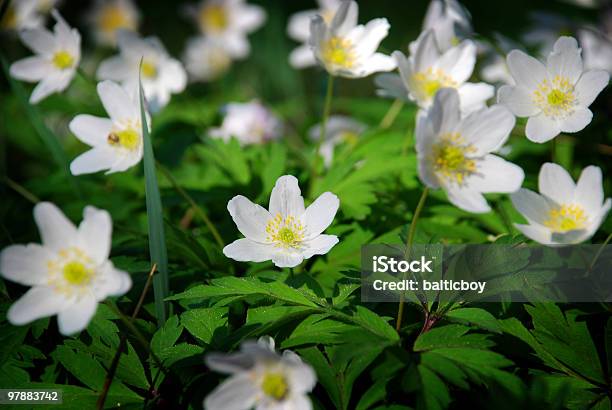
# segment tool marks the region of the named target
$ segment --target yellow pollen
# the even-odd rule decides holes
[[[157,68],[155,64],[145,60],[145,61],[142,62],[142,75],[148,78],[155,78],[157,75]]]
[[[262,391],[268,396],[278,401],[282,400],[287,394],[288,390],[288,386],[286,381],[283,375],[279,373],[266,373],[263,378],[261,386]]]
[[[275,217],[269,220],[266,226],[267,241],[275,244],[276,247],[289,248],[299,248],[304,238],[304,227],[302,223],[297,220],[291,215],[284,217],[278,212]]]
[[[347,131],[342,133],[341,134],[341,140],[348,144],[348,145],[353,146],[357,144],[359,139],[359,135],[356,133],[351,131]]]
[[[456,88],[457,84],[452,78],[439,69],[434,69],[430,67],[426,70],[414,74],[412,80],[415,86],[414,89],[415,96],[418,100],[429,101],[433,98],[439,89],[447,87]]]
[[[93,274],[92,270],[88,269],[83,263],[76,261],[71,261],[64,265],[63,271],[63,275],[65,280],[72,285],[80,286],[88,284],[91,281]]]
[[[229,19],[227,13],[224,6],[214,4],[216,5],[210,5],[203,8],[200,14],[200,23],[203,31],[210,33],[216,33],[224,31],[228,27],[229,23]]]
[[[549,213],[549,219],[544,222],[544,225],[551,229],[554,232],[565,232],[573,230],[583,229],[586,225],[587,221],[587,217],[583,208],[578,205],[573,204],[571,205],[563,205],[560,207],[552,209]]]
[[[355,63],[355,55],[351,41],[349,40],[338,37],[331,37],[321,45],[321,50],[322,58],[327,65],[329,65],[347,69],[353,67]]]
[[[121,28],[126,28],[133,29],[134,25],[131,19],[130,20],[121,7],[114,5],[104,7],[99,18],[99,25],[102,31],[109,32],[113,32]]]
[[[132,128],[128,128],[120,131],[114,131],[109,134],[107,138],[109,145],[114,146],[119,146],[129,150],[133,150],[137,149],[140,145],[141,141],[140,135],[137,131]]]
[[[68,69],[66,68],[71,68],[74,62],[74,59],[72,55],[66,51],[57,51],[53,56],[52,61],[55,66],[61,70]]]
[[[463,184],[466,177],[474,173],[477,168],[475,160],[468,157],[468,154],[475,152],[475,148],[464,141],[460,134],[456,133],[452,133],[441,136],[441,141],[433,146],[432,153],[432,160],[435,172],[440,177],[452,183]]]
[[[532,100],[542,110],[545,115],[554,119],[560,118],[564,118],[572,113],[577,103],[576,97],[574,93],[574,87],[566,77],[556,75],[552,81],[546,80],[542,81],[533,93]]]

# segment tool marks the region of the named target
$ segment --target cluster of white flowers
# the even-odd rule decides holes
[[[267,108],[259,102],[255,100],[247,103],[231,103],[226,105],[223,109],[225,115],[221,127],[209,129],[209,135],[214,138],[219,138],[226,141],[234,137],[243,145],[260,144],[280,137],[282,130],[282,124],[279,118]]]

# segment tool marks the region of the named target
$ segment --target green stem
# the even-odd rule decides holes
[[[407,251],[411,248],[414,238],[416,231],[417,222],[421,213],[423,209],[428,195],[429,189],[428,187],[425,187],[422,193],[414,213],[409,230],[406,242]],[[400,299],[398,309],[396,325],[396,330],[399,334],[403,317],[404,308],[405,300],[403,292],[400,296]]]
[[[29,191],[24,187],[11,179],[7,175],[4,179],[6,185],[15,191],[26,199],[33,204],[36,204],[41,201],[38,197]]]
[[[326,94],[324,105],[320,134],[315,147],[315,155],[311,172],[311,177],[309,190],[309,194],[312,195],[315,183],[318,178],[318,174],[320,150],[322,144],[326,138],[327,130],[327,123],[329,118],[333,93],[334,76],[330,74],[328,78]]]
[[[513,229],[511,221],[501,201],[498,201],[496,205],[497,210],[504,225],[506,229],[508,234],[512,234]]]
[[[226,245],[225,244],[219,232],[206,213],[184,189],[179,185],[174,177],[167,168],[166,168],[157,161],[157,167],[170,183],[177,192],[189,203],[191,207],[203,221],[213,236],[218,245],[222,248]]]
[[[412,136],[412,128],[411,130],[408,126],[407,132],[406,132],[402,146],[401,157],[406,156],[408,150],[410,139],[411,134]]]
[[[379,129],[387,129],[392,125],[399,114],[405,102],[398,98],[394,100],[394,101],[381,121],[379,125]]]

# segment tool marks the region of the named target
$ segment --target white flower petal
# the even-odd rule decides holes
[[[106,111],[114,122],[120,122],[128,120],[132,120],[135,118],[139,118],[140,113],[137,110],[137,106],[132,100],[131,96],[127,93],[125,89],[118,84],[112,81],[107,80],[97,84],[97,90],[101,101]]]
[[[507,140],[515,124],[515,118],[508,109],[500,105],[495,106],[472,113],[465,118],[461,122],[458,128],[458,132],[467,143],[472,145],[475,151],[469,155],[475,157],[480,157],[486,154],[497,150],[502,147]]]
[[[319,14],[319,10],[314,9],[312,10],[307,10],[298,12],[292,15],[289,19],[287,29],[287,33],[289,37],[296,41],[301,42],[307,42],[310,35],[310,22],[312,18]]]
[[[312,403],[307,395],[292,395],[286,402],[286,408],[293,410],[312,410]]]
[[[42,79],[35,87],[30,97],[29,102],[32,104],[36,104],[50,95],[58,91],[59,91],[59,85],[58,83],[59,77],[55,76],[51,76]]]
[[[300,69],[316,65],[316,59],[314,54],[310,46],[306,45],[302,45],[292,50],[289,56],[289,60],[290,64],[293,68]]]
[[[562,132],[566,132],[571,133],[578,132],[584,129],[592,120],[593,114],[588,108],[577,107],[570,115],[564,118],[560,122],[560,128]]]
[[[132,280],[129,273],[116,269],[111,261],[106,260],[98,270],[100,277],[93,287],[93,292],[96,299],[101,300],[105,299],[110,296],[121,296],[128,292],[132,286]]]
[[[80,332],[86,328],[93,317],[97,309],[98,303],[91,293],[87,295],[82,295],[80,299],[74,304],[58,313],[58,324],[60,333],[64,335],[71,335]]]
[[[459,124],[461,116],[459,95],[456,89],[449,88],[445,88],[438,91],[434,99],[434,103],[430,111],[430,115],[432,119],[434,133],[438,135],[454,132]]]
[[[457,89],[459,94],[461,110],[464,114],[486,107],[486,101],[495,95],[495,87],[485,83],[464,83]]]
[[[297,266],[302,262],[304,258],[301,253],[292,253],[280,251],[273,255],[272,260],[275,266],[282,268],[286,267],[291,268]]]
[[[554,120],[541,113],[528,119],[526,127],[526,137],[531,141],[539,143],[547,142],[557,136],[561,131],[560,125]]]
[[[52,33],[45,29],[29,29],[21,31],[20,38],[25,45],[33,51],[38,54],[47,56],[52,54],[56,47],[56,40]]]
[[[377,95],[384,97],[401,98],[399,99],[407,100],[408,95],[402,79],[398,74],[387,73],[383,73],[376,76],[374,81],[376,86],[378,87],[377,91]]]
[[[112,121],[107,118],[103,118],[85,114],[82,114],[75,117],[69,124],[70,131],[81,141],[91,146],[95,146],[107,143],[108,137],[112,129],[113,125]]]
[[[48,61],[39,56],[31,56],[18,61],[12,64],[10,68],[10,75],[16,79],[31,82],[37,82],[44,78],[52,68]]]
[[[574,201],[581,204],[585,209],[586,213],[589,215],[597,214],[601,209],[604,198],[604,193],[602,181],[602,172],[600,168],[595,166],[587,166],[582,172],[576,184],[576,188],[574,192]]]
[[[99,146],[85,152],[73,160],[70,165],[70,170],[73,175],[79,175],[93,173],[108,169],[111,169],[116,162],[117,158],[115,150],[111,147]]]
[[[425,71],[429,68],[433,67],[439,59],[440,55],[433,30],[425,30],[415,42],[415,51],[412,56],[414,63],[414,72],[420,72]]]
[[[121,55],[108,58],[101,62],[97,70],[96,75],[97,78],[103,80],[124,81],[131,77],[129,73],[132,67]],[[134,67],[136,71],[137,71],[137,67]]]
[[[259,6],[246,4],[241,6],[234,15],[235,18],[234,23],[237,29],[244,32],[249,33],[256,30],[258,28],[263,25],[267,17],[266,10]]]
[[[391,57],[380,53],[375,53],[364,61],[358,76],[363,77],[368,76],[376,72],[387,72],[396,69],[396,64],[395,60]]]
[[[518,86],[523,86],[530,90],[537,88],[539,84],[547,78],[547,74],[546,69],[541,62],[519,50],[512,50],[507,57],[507,62],[508,68],[515,81]]]
[[[0,254],[0,273],[4,278],[23,285],[29,286],[33,286],[45,283],[47,279],[48,270],[47,263],[55,256],[49,250],[38,244],[30,244],[26,245],[14,245],[6,247]]]
[[[482,193],[509,193],[517,191],[522,185],[524,178],[524,172],[522,168],[495,155],[488,154],[482,160],[478,161],[478,169],[477,173],[469,177],[466,183],[471,187]]]
[[[37,286],[30,289],[10,307],[7,313],[7,318],[10,323],[14,325],[21,325],[26,324],[38,319],[55,315],[62,310],[68,305],[67,299],[50,288],[42,286]]]
[[[279,214],[283,216],[290,216],[299,217],[305,212],[303,196],[302,198],[297,178],[291,175],[286,175],[278,178],[274,187],[272,190],[269,205],[269,213],[273,216]]]
[[[330,192],[325,192],[318,197],[304,212],[302,218],[306,231],[306,240],[314,238],[320,234],[332,223],[339,206],[339,200],[337,196]]]
[[[476,46],[471,40],[464,40],[461,44],[446,51],[440,58],[438,62],[438,67],[453,78],[456,83],[460,84],[468,80],[472,74],[476,60]]]
[[[250,53],[251,48],[248,40],[245,36],[240,33],[235,33],[231,32],[224,36],[224,45],[229,55],[238,60],[246,58]]]
[[[465,186],[449,185],[444,187],[450,202],[461,209],[474,213],[485,213],[490,211],[490,207],[482,194],[475,189]]]
[[[552,244],[551,237],[551,231],[539,225],[535,225],[513,224],[525,236],[541,244],[547,245]]]
[[[234,375],[223,382],[204,399],[204,408],[207,410],[249,410],[255,405],[256,399],[259,393],[259,389],[254,384],[247,373]]]
[[[83,219],[78,228],[78,238],[81,248],[86,251],[88,256],[92,258],[96,263],[100,264],[108,259],[110,252],[112,236],[112,222],[110,214],[107,211],[98,209],[92,206],[85,206],[83,213]]]
[[[531,94],[525,87],[506,85],[501,87],[498,91],[497,99],[498,103],[506,106],[511,110],[513,114],[519,117],[528,117],[536,115],[540,112],[540,108],[535,105]]]
[[[517,211],[530,222],[534,222],[540,224],[549,219],[549,214],[551,207],[551,205],[548,200],[541,195],[530,190],[522,188],[510,195],[511,202]]]
[[[261,262],[271,260],[273,256],[277,251],[272,244],[264,244],[245,238],[239,239],[224,247],[223,252],[226,257],[242,262]]]
[[[341,2],[340,6],[337,10],[330,24],[330,29],[333,34],[342,37],[346,36],[357,24],[358,14],[358,4],[354,1],[345,0]]]
[[[222,373],[231,374],[240,373],[250,369],[255,365],[255,356],[241,352],[231,354],[211,353],[206,355],[205,360],[207,366],[212,370]]]
[[[571,37],[560,37],[554,45],[553,51],[549,56],[547,60],[547,69],[549,76],[551,79],[557,76],[569,79],[571,84],[575,84],[582,73],[583,69],[581,54],[577,41]]]
[[[588,71],[582,74],[575,87],[575,91],[579,102],[582,106],[586,107],[590,106],[595,99],[599,94],[608,84],[610,76],[608,72],[601,70],[591,70],[593,71]]]
[[[329,252],[339,241],[338,237],[334,235],[327,235],[323,234],[314,238],[303,243],[304,248],[302,252],[304,259],[308,259],[314,255],[323,255]]]
[[[181,63],[177,60],[173,59],[169,59],[163,66],[160,75],[160,81],[162,81],[167,89],[173,93],[179,93],[183,91],[187,83],[187,76],[186,72]]]
[[[559,165],[554,163],[546,163],[542,165],[539,173],[538,182],[538,186],[539,192],[557,203],[557,205],[570,204],[574,199],[574,193],[576,189],[576,185],[567,171]]]
[[[244,196],[238,195],[231,199],[228,203],[227,208],[238,229],[245,237],[257,242],[265,243],[267,239],[266,226],[273,216],[261,206],[253,203]]]
[[[50,202],[40,202],[34,208],[34,216],[41,238],[43,246],[53,251],[58,251],[66,248],[70,246],[76,238],[77,230],[73,223],[62,213],[60,209]]]
[[[386,18],[378,18],[370,21],[362,28],[364,29],[358,31],[354,30],[349,34],[349,39],[355,46],[355,52],[360,56],[368,56],[376,52],[381,42],[388,34],[390,26]],[[353,33],[358,34],[358,36],[353,36]]]

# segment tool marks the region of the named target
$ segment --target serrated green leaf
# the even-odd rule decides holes
[[[497,333],[501,333],[501,327],[496,318],[492,314],[485,310],[480,308],[471,308],[460,308],[452,310],[444,316],[450,321],[461,323],[468,325],[474,326]]]

